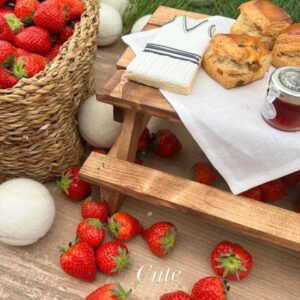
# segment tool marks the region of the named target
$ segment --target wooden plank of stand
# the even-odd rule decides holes
[[[124,71],[116,71],[112,76],[97,92],[97,99],[103,102],[111,104],[115,106],[127,109],[134,110],[160,118],[175,122],[182,122],[173,108],[162,95],[158,89],[152,88],[126,79],[124,75]]]
[[[81,169],[80,174],[83,179],[94,184],[100,184],[122,193],[150,203],[167,207],[184,212],[195,213],[199,214],[203,218],[220,226],[224,226],[258,238],[293,250],[300,251],[300,219],[298,214],[286,210],[253,200],[236,196],[226,192],[188,180],[145,167],[137,165],[96,153],[92,153]]]
[[[139,137],[149,121],[150,117],[132,110],[126,110],[125,112],[124,121],[121,132],[116,142],[111,149],[108,156],[115,157],[121,160],[125,160],[127,161],[134,162],[136,155]],[[104,186],[100,187],[101,194],[101,198],[108,200],[111,215],[120,209],[123,199],[123,195],[117,191],[109,189]]]

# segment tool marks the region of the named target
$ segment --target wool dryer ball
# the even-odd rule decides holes
[[[113,116],[113,108],[111,105],[107,104],[97,101],[96,96],[93,96],[86,100],[83,104],[80,109],[78,118],[79,122],[79,128],[81,135],[86,142],[93,146],[97,148],[110,148],[113,144],[120,133],[122,124],[114,121]]]
[[[107,46],[112,44],[118,40],[121,35],[123,27],[122,18],[120,14],[114,7],[110,5],[105,3],[101,3],[100,12],[100,19],[98,39],[98,45],[101,46]]]
[[[24,246],[32,244],[36,242],[45,235],[50,229],[53,223],[55,216],[55,207],[53,199],[46,187],[40,183],[30,179],[19,178],[7,181],[0,185],[0,242],[16,246]]]
[[[102,0],[99,2],[101,2],[100,4],[101,6],[103,2],[104,3],[108,4],[112,6],[122,15],[123,15],[128,5],[128,0]]]
[[[132,28],[131,33],[134,33],[141,32],[144,27],[148,22],[152,16],[152,14],[147,14],[149,15],[146,15],[137,20],[134,24]]]

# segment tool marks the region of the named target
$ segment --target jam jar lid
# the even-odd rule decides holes
[[[272,75],[270,80],[270,84],[271,84],[273,89],[277,91],[279,95],[289,102],[296,103],[294,104],[300,105],[300,67],[281,67],[283,68],[278,68]]]

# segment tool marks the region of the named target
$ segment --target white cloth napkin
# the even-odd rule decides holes
[[[212,79],[201,69],[195,86],[191,94],[187,96],[172,93],[161,90],[162,93],[174,108],[184,124],[214,166],[225,179],[233,193],[237,194],[268,181],[273,180],[291,173],[300,170],[300,132],[283,132],[273,128],[266,124],[261,115],[261,111],[267,91],[269,77],[274,69],[273,66],[263,79],[246,86],[227,90]],[[160,29],[128,35],[122,38],[133,50],[137,54],[152,40]],[[216,33],[228,33],[235,20],[216,16],[210,18],[217,26]]]

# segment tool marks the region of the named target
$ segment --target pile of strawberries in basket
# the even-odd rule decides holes
[[[72,36],[75,23],[79,21],[84,10],[84,6],[82,0],[48,0],[44,1],[32,0],[0,0],[0,89],[12,88],[23,77],[28,78],[32,77],[44,69],[46,65],[56,57],[60,50],[61,45],[65,42]]]

